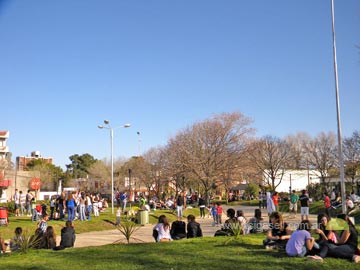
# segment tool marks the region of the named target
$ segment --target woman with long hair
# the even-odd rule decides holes
[[[327,229],[327,227],[326,227],[330,220],[330,217],[326,215],[328,214],[322,213],[320,213],[317,217],[317,221],[318,225],[315,231],[319,236],[319,239],[316,241],[320,244],[324,242],[324,241],[328,241],[330,240],[336,243],[337,241],[335,233],[332,231]]]
[[[263,242],[265,248],[269,249],[281,249],[285,248],[287,242],[290,238],[291,234],[291,232],[290,228],[287,223],[283,221],[283,218],[281,213],[277,212],[274,212],[270,214],[270,222],[269,227],[270,227],[267,233],[266,238]]]
[[[170,233],[170,225],[165,215],[160,215],[158,219],[158,222],[153,229],[153,231],[157,231],[157,235],[156,240],[158,242],[162,242],[171,241],[172,239]]]
[[[53,227],[52,226],[48,226],[44,235],[43,234],[43,239],[42,243],[41,248],[48,249],[52,249],[56,247],[56,235]]]
[[[262,213],[260,209],[255,209],[254,213],[254,217],[252,217],[249,221],[249,232],[252,233],[259,233],[263,232],[263,227],[261,221],[263,220],[262,215]]]

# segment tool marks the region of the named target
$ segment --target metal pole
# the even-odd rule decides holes
[[[111,150],[111,194],[112,214],[114,214],[114,165],[113,148],[113,128],[110,128],[110,132]]]
[[[342,143],[341,121],[340,116],[340,103],[339,99],[338,80],[337,62],[336,47],[335,23],[334,14],[334,0],[331,0],[331,4],[332,26],[333,48],[334,69],[335,85],[336,102],[337,114],[337,123],[338,143],[339,161],[340,171],[341,187],[342,209],[343,214],[346,214],[345,193],[344,170],[343,154]]]
[[[138,155],[140,158],[141,154],[141,141],[140,132],[139,131],[137,132],[138,138]]]

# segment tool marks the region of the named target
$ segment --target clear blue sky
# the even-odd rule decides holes
[[[306,132],[313,136],[320,132],[337,131],[333,66],[330,0],[273,0],[229,0],[225,1],[201,0],[122,0],[0,1],[0,90],[2,103],[0,130],[10,130],[8,145],[14,157],[38,150],[46,157],[53,157],[55,165],[63,166],[70,163],[68,157],[73,154],[89,153],[99,160],[110,156],[109,130],[100,130],[96,127],[108,118],[114,127],[131,122],[132,128],[115,130],[114,157],[138,155],[138,130],[141,134],[141,152],[154,146],[163,145],[180,129],[218,113],[239,111],[254,120],[253,126],[257,131],[256,136],[272,135],[281,137],[301,131]],[[360,48],[360,2],[356,0],[335,0],[335,7],[340,97],[343,136],[349,136],[360,127]]]

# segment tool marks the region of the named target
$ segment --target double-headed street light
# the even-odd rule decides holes
[[[130,127],[130,124],[124,124],[123,126],[115,127],[117,128],[112,128],[110,125],[110,121],[108,120],[104,120],[104,124],[107,126],[99,125],[98,128],[103,129],[109,129],[110,131],[110,135],[111,153],[111,200],[112,214],[114,214],[114,164],[113,145],[113,133],[115,129],[122,128],[126,128]]]

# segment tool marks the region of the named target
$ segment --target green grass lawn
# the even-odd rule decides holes
[[[275,269],[360,269],[360,265],[355,264],[347,260],[326,258],[324,263],[311,262],[303,258],[290,258],[283,252],[272,250],[265,250],[262,246],[263,234],[243,236],[239,239],[224,245],[227,237],[208,237],[160,243],[123,244],[84,248],[68,249],[60,251],[44,250],[33,250],[25,254],[5,254],[0,257],[1,269],[69,269],[73,270],[84,269],[123,269],[130,270],[153,269],[167,269],[171,270],[190,269],[202,270],[219,269],[263,269],[268,268]]]
[[[0,256],[1,269],[69,269],[73,270],[82,269],[124,269],[128,270],[153,269],[167,269],[171,270],[182,269],[262,269],[271,267],[273,269],[360,269],[360,264],[358,265],[346,260],[326,258],[324,263],[311,262],[303,258],[288,258],[284,252],[272,250],[265,250],[262,246],[262,240],[266,238],[264,234],[242,236],[226,245],[227,237],[208,237],[161,243],[115,244],[98,247],[68,249],[60,251],[44,250],[30,250],[27,254],[15,253],[5,254]],[[111,222],[115,222],[115,216],[110,212],[106,212],[97,217],[92,217],[91,221],[75,221],[75,228],[77,233],[110,229],[114,228]],[[6,239],[13,236],[15,227],[22,227],[30,232],[35,230],[37,224],[26,217],[17,217],[11,216],[9,226],[0,228],[0,235]],[[172,211],[165,210],[163,211],[151,211],[149,218],[151,223],[156,223],[159,216],[164,213],[172,223],[177,217]],[[54,226],[58,235],[65,221],[50,221],[49,225]],[[199,215],[199,210],[195,208],[184,211],[184,216],[190,214]]]

